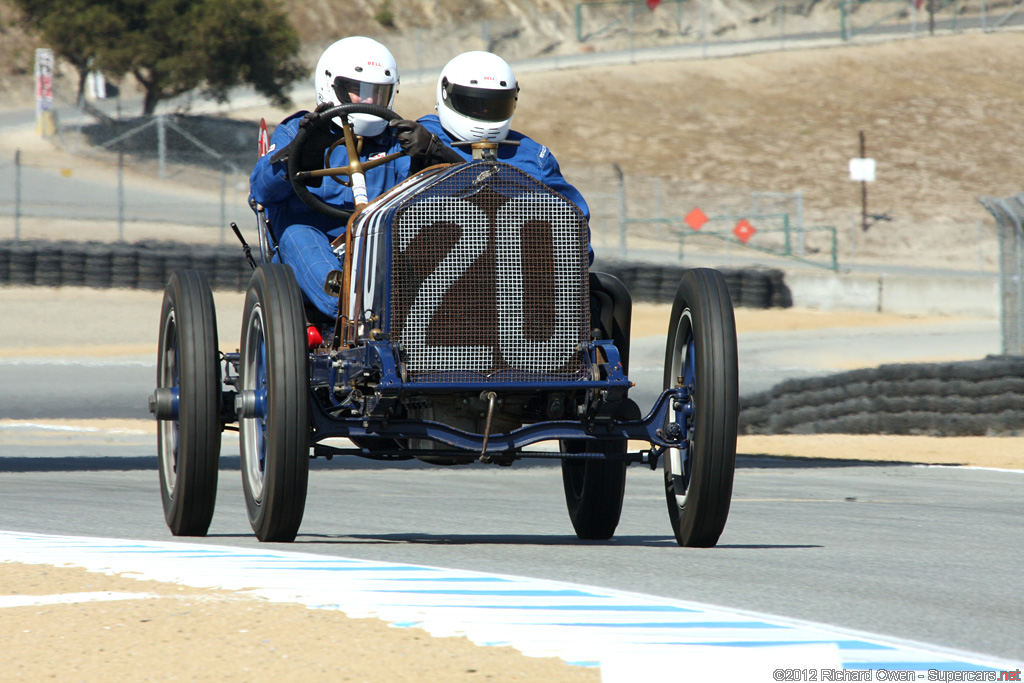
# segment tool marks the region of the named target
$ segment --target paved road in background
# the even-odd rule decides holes
[[[955,320],[945,323],[865,328],[747,333],[739,336],[740,390],[742,396],[763,391],[784,380],[831,374],[856,367],[869,367],[891,362],[925,362],[960,359],[977,359],[1000,352],[999,321]],[[52,361],[41,358],[0,359],[0,416],[15,419],[52,418],[149,418],[146,400],[155,385],[155,355],[80,361],[70,356]],[[638,385],[630,393],[644,412],[650,409],[661,391],[665,344],[664,335],[635,338],[631,351],[631,377]]]

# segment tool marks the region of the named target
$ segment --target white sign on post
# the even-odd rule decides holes
[[[52,50],[47,48],[37,48],[35,52],[35,80],[36,90],[37,112],[52,110],[53,90],[52,92],[54,64],[54,56]]]
[[[35,54],[36,121],[37,133],[44,137],[53,136],[56,132],[53,105],[54,56],[52,50],[45,48],[37,48]]]
[[[875,182],[875,160],[871,158],[851,158],[849,165],[851,180],[855,181],[870,182]]]

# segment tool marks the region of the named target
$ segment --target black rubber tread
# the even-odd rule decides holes
[[[194,248],[191,253],[192,268],[196,270],[204,273],[211,282],[216,282],[217,270],[217,257],[216,253],[206,249],[200,249]]]
[[[253,271],[240,253],[231,252],[218,250],[215,254],[215,261],[214,265],[215,273],[215,288],[225,290],[243,290],[246,286]]]
[[[214,512],[217,485],[222,425],[219,418],[221,389],[216,318],[211,290],[204,276],[196,271],[184,270],[172,274],[165,289],[162,308],[158,352],[157,386],[171,386],[162,380],[162,365],[169,340],[165,338],[166,328],[164,322],[173,309],[178,347],[177,359],[179,378],[179,418],[177,422],[177,443],[176,476],[172,490],[168,491],[163,459],[174,456],[167,452],[168,445],[158,435],[158,448],[160,487],[166,523],[175,536],[205,536]]]
[[[774,308],[789,308],[793,306],[792,292],[785,283],[785,276],[783,271],[775,269],[768,272],[770,286],[769,307]]]
[[[57,287],[62,284],[62,250],[59,242],[38,242],[36,246],[36,261],[32,284],[36,286]]]
[[[96,243],[88,243],[82,251],[83,255],[84,286],[94,288],[109,288],[111,284],[111,253],[108,245]]]
[[[167,278],[167,272],[164,251],[157,246],[160,243],[150,242],[136,244],[138,276],[137,285],[139,289],[159,289]],[[215,286],[215,281],[210,284]]]
[[[670,317],[665,363],[664,388],[676,386],[673,365],[679,321],[685,310],[690,310],[693,327],[695,362],[694,414],[690,480],[683,509],[678,506],[667,453],[664,462],[666,498],[670,520],[678,544],[689,547],[710,547],[716,545],[724,528],[729,512],[734,473],[738,417],[738,370],[735,322],[732,305],[725,279],[720,272],[709,269],[693,269],[685,273],[679,285]]]
[[[105,258],[96,254],[95,249],[107,249],[113,257],[133,251],[138,264],[135,288],[148,290],[163,289],[170,272],[177,269],[196,269],[206,273],[213,288],[245,291],[252,271],[239,248],[228,245],[207,245],[155,240],[141,240],[133,244],[86,242],[60,242],[62,286],[85,286],[85,253],[93,250],[93,260]],[[600,263],[596,268],[616,277],[631,289],[635,300],[669,304],[674,298],[677,283],[686,269],[674,264],[639,263],[610,261]],[[724,269],[733,304],[746,306],[791,305],[792,299],[781,271],[758,269]],[[36,250],[43,240],[0,241],[0,284],[35,285]],[[117,259],[123,269],[111,265],[110,285],[103,267],[91,266],[90,287],[114,286],[119,287],[131,286],[133,278],[124,265],[131,256]],[[766,280],[767,301],[761,284],[754,285],[756,291],[743,292],[742,284],[745,275],[750,282]],[[49,281],[45,274],[42,280]]]
[[[983,360],[932,364],[892,364],[874,368],[857,370],[830,376],[784,382],[767,392],[744,398],[745,415],[741,419],[743,433],[825,433],[829,432],[903,434],[967,435],[1014,433],[1024,430],[1024,357],[991,356]]]
[[[33,285],[36,263],[36,244],[29,242],[15,242],[9,248],[8,284],[19,286]]]
[[[624,495],[627,464],[624,460],[582,460],[562,459],[563,486],[569,517],[578,538],[585,540],[606,540],[612,537],[620,519]],[[591,293],[596,305],[592,307],[591,326],[601,330],[603,337],[612,339],[619,353],[624,372],[628,375],[629,362],[632,301],[629,289],[617,278],[607,273],[591,271],[589,280]],[[613,456],[624,456],[629,444],[622,440],[592,442],[582,440],[562,442],[561,446],[568,452],[584,452],[591,449]],[[619,419],[641,419],[639,407],[629,400],[620,410]]]
[[[137,289],[139,276],[138,259],[138,250],[130,248],[126,245],[119,246],[115,245],[112,250],[111,269],[111,286],[115,288],[130,289]]]
[[[570,519],[577,537],[583,540],[606,540],[611,538],[620,520],[624,494],[627,466],[626,460],[584,460],[562,459],[563,486]],[[561,447],[568,452],[582,452],[589,450],[613,455],[625,455],[628,442],[620,440],[595,442],[581,441],[564,442]]]
[[[242,464],[243,487],[250,524],[260,541],[290,542],[295,539],[303,517],[308,485],[309,459],[309,415],[308,356],[301,294],[291,268],[281,264],[263,264],[253,274],[245,301],[241,346],[243,374],[247,356],[246,331],[254,305],[258,301],[263,311],[267,362],[266,451],[262,502],[254,500],[247,480],[248,474],[243,443]],[[242,377],[242,386],[248,386]]]

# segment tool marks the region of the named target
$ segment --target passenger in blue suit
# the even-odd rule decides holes
[[[278,245],[279,259],[292,267],[307,303],[307,315],[315,319],[320,314],[332,321],[337,315],[337,299],[327,295],[322,289],[328,272],[341,268],[341,263],[331,246],[331,241],[345,232],[346,226],[311,209],[295,194],[286,172],[291,143],[300,127],[308,126],[315,114],[340,104],[355,103],[379,104],[391,108],[399,80],[396,63],[390,52],[378,42],[364,37],[350,37],[335,42],[321,55],[314,76],[318,106],[316,112],[299,112],[282,121],[274,131],[269,152],[259,159],[249,178],[253,199],[265,208],[272,235]],[[399,141],[384,119],[364,114],[351,114],[348,118],[355,134],[364,137],[360,157],[363,161],[402,150]],[[344,143],[332,151],[329,160],[325,160],[326,148],[341,134],[340,120],[328,131],[309,137],[302,151],[301,171],[348,165]],[[406,178],[409,174],[410,158],[402,156],[365,172],[367,199],[371,200]],[[354,209],[353,190],[331,178],[308,182],[310,191],[329,204],[348,209]]]
[[[413,159],[413,170],[424,164],[423,159],[435,162],[453,150],[459,161],[472,159],[472,151],[467,147],[448,149],[454,141],[518,141],[520,146],[500,145],[496,153],[499,160],[519,168],[547,185],[577,205],[589,221],[590,213],[585,200],[576,188],[566,181],[554,156],[549,148],[510,128],[518,97],[519,87],[511,67],[499,56],[486,52],[468,52],[457,56],[444,67],[438,79],[436,93],[436,115],[423,116],[416,122],[404,120],[391,123],[403,148]]]

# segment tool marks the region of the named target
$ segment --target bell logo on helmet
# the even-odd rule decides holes
[[[373,61],[367,61],[367,66],[372,66],[376,67],[383,68],[383,64],[379,62]]]

